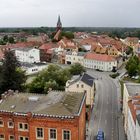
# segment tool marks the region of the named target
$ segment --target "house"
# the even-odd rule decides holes
[[[2,95],[2,99],[0,102],[0,139],[11,140],[15,139],[18,140],[74,140],[85,140],[85,101],[86,97],[84,93],[60,92],[62,91],[52,91],[47,94],[38,94],[24,93],[20,93],[14,92],[10,90],[10,91],[6,92]]]
[[[40,60],[43,61],[47,62],[51,62],[52,58],[54,54],[54,50],[53,49],[58,46],[54,43],[49,42],[49,43],[44,44],[39,47],[40,53]]]
[[[21,63],[21,67],[24,72],[25,70],[25,74],[28,75],[32,75],[37,73],[43,70],[44,69],[45,69],[49,66],[47,64],[43,63]]]
[[[65,64],[69,64],[80,63],[82,66],[83,64],[85,52],[81,52],[73,51],[74,52],[69,51],[67,52],[66,53],[65,60]]]
[[[84,67],[94,69],[98,69],[104,71],[112,71],[113,69],[117,69],[117,60],[114,58],[106,54],[99,54],[91,53],[87,53],[84,57]]]
[[[128,126],[128,102],[133,96],[140,95],[140,91],[139,93],[140,89],[140,84],[136,83],[124,83],[123,98],[123,108],[124,122],[124,129],[126,134],[127,134]]]
[[[28,48],[16,48],[12,49],[15,53],[15,55],[17,58],[19,62],[35,63],[41,62],[40,61],[40,53],[39,49],[33,48],[34,47],[30,47]]]
[[[136,113],[140,108],[137,107],[140,105],[140,96],[133,96],[132,99],[131,98],[128,102],[128,121],[127,119],[128,124],[127,135],[128,140],[135,140],[136,134]]]
[[[88,116],[88,118],[90,114],[89,114],[92,108],[94,103],[95,89],[95,79],[86,73],[84,73],[81,75],[73,76],[72,79],[67,81],[66,84],[65,91],[68,92],[85,92],[86,94],[86,105],[87,109],[86,111]]]

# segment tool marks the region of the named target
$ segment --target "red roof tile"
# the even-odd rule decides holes
[[[101,61],[114,61],[116,60],[112,57],[108,55],[104,54],[98,54],[92,53],[88,53],[85,55],[85,59],[91,59]]]

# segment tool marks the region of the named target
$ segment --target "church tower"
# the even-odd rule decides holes
[[[60,19],[60,15],[58,16],[57,27],[57,31],[62,29],[62,24]]]

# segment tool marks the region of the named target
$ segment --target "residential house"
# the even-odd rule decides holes
[[[85,101],[86,97],[84,93],[74,93],[70,92],[52,91],[47,94],[48,95],[42,94],[20,93],[14,92],[10,90],[10,91],[6,92],[2,95],[2,99],[0,102],[0,139],[3,140],[44,140],[85,140],[85,134],[86,130],[85,121]]]
[[[52,42],[44,44],[39,47],[40,53],[40,60],[43,61],[47,62],[51,62],[52,59],[54,55],[54,48],[58,46],[54,43],[50,43]]]
[[[39,49],[31,47],[28,48],[19,48],[11,49],[14,51],[15,55],[17,58],[19,62],[35,63],[41,62],[40,61],[40,53]]]
[[[85,52],[80,52],[72,51],[74,52],[68,51],[70,52],[66,52],[65,59],[65,64],[69,64],[80,63],[82,66],[83,64]]]
[[[104,71],[112,71],[113,69],[117,69],[117,60],[114,58],[106,54],[99,54],[91,53],[87,53],[84,57],[84,67],[88,68],[101,70]]]
[[[75,92],[76,95],[76,92],[85,92],[86,94],[86,101],[87,111],[87,115],[89,115],[88,112],[89,114],[94,104],[95,88],[95,79],[89,75],[85,73],[84,74],[76,76],[73,76],[72,79],[67,81],[66,84],[65,91],[68,92]]]
[[[131,46],[132,47],[136,45],[139,41],[139,38],[135,37],[127,37],[124,41],[126,45],[127,43],[127,46]]]
[[[124,83],[123,98],[123,108],[124,122],[124,129],[126,134],[127,134],[128,128],[128,102],[133,96],[140,95],[139,90],[140,92],[140,84],[136,83]]]

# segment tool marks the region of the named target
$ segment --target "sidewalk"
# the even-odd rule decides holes
[[[126,140],[125,131],[124,133],[123,119],[123,115],[120,109],[121,108],[121,104],[120,104],[119,100],[121,97],[121,87],[119,86],[121,86],[119,82],[119,79],[115,79],[113,80],[115,85],[116,85],[117,89],[118,97],[118,133],[119,135],[118,140]],[[122,76],[124,74],[123,72]]]

